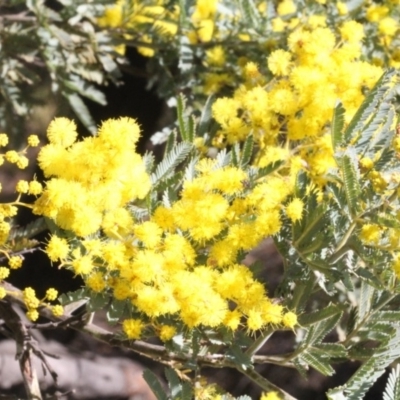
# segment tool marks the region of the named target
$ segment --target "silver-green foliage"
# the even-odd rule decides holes
[[[105,96],[97,87],[109,80],[116,82],[120,76],[117,61],[119,57],[115,50],[116,43],[111,35],[111,31],[99,30],[96,19],[104,13],[105,5],[114,3],[106,0],[81,1],[63,0],[54,4],[52,9],[44,0],[18,0],[0,6],[0,128],[14,135],[21,126],[22,117],[28,115],[32,110],[32,105],[42,100],[44,87],[50,86],[51,91],[61,99],[65,99],[76,115],[91,132],[95,132],[96,126],[84,101],[86,99],[102,104],[106,104]]]

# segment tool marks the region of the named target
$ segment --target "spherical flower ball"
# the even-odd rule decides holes
[[[118,148],[134,148],[140,136],[140,130],[139,126],[136,121],[132,118],[126,117],[122,117],[117,119],[109,119],[103,122],[98,131],[98,136],[102,143],[106,145]]]
[[[129,339],[139,339],[141,335],[144,325],[142,321],[138,319],[125,319],[123,323],[123,330],[126,335]]]
[[[292,312],[288,312],[283,316],[282,321],[283,325],[289,328],[293,329],[293,328],[297,323],[298,322],[296,314]]]
[[[167,325],[163,325],[160,330],[159,336],[162,341],[164,342],[168,341],[174,337],[176,333],[176,328],[173,326]]]
[[[59,117],[54,119],[50,124],[47,130],[47,136],[51,144],[60,145],[65,148],[71,146],[75,141],[77,137],[77,128],[75,122],[67,118],[63,117]]]
[[[276,76],[284,76],[289,74],[291,64],[291,60],[292,54],[284,50],[279,49],[272,52],[268,59],[268,67],[272,73]]]
[[[304,207],[304,204],[302,200],[298,198],[294,198],[287,206],[286,209],[286,213],[288,217],[293,221],[291,222],[295,222],[301,219]]]
[[[57,261],[61,259],[65,259],[68,255],[70,249],[67,240],[63,238],[60,238],[55,235],[53,235],[49,241],[48,244],[46,248],[46,252],[51,261]]]

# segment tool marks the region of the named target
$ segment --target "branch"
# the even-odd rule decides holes
[[[21,320],[17,312],[13,309],[13,305],[3,300],[0,303],[0,313],[3,318],[6,325],[13,333],[13,337],[16,342],[17,348],[16,358],[18,359],[21,372],[26,392],[30,400],[34,399],[38,400],[42,400],[38,379],[38,375],[33,365],[32,352],[39,356],[42,361],[45,360],[39,349],[36,345],[34,339],[30,334]],[[43,361],[47,368],[48,366],[47,361]]]
[[[193,359],[193,353],[177,353],[169,351],[165,346],[152,344],[139,340],[134,341],[128,340],[123,340],[114,333],[85,320],[85,314],[75,315],[65,315],[61,317],[55,317],[48,308],[42,307],[38,311],[41,316],[51,321],[43,324],[32,324],[27,328],[32,329],[54,329],[67,327],[85,333],[98,340],[113,346],[123,347],[155,361],[170,366],[176,363],[185,363]],[[196,355],[196,362],[201,366],[207,366],[217,368],[229,367],[230,368],[237,368],[236,364],[227,358],[225,354]],[[251,360],[256,364],[262,364],[269,363],[287,367],[294,368],[294,364],[282,357],[259,355],[254,355]],[[6,290],[15,292],[17,296],[6,296],[10,301],[15,302],[24,307],[22,300],[22,292],[18,289],[6,282],[1,282],[0,286],[4,286]]]
[[[37,20],[38,19],[34,16],[29,16],[27,12],[22,12],[18,14],[9,14],[1,16],[0,17],[0,24],[2,21],[19,22],[36,22]]]

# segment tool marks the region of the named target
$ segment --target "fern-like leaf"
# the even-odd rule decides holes
[[[362,321],[371,308],[371,303],[372,299],[375,289],[365,281],[362,281],[361,284],[359,299],[358,321]]]
[[[350,213],[353,217],[357,215],[359,202],[361,198],[361,190],[358,177],[357,171],[357,167],[353,158],[346,154],[342,158],[340,163],[341,169],[343,176],[343,180],[346,197],[347,201],[347,205]]]
[[[261,21],[260,15],[258,10],[253,0],[239,0],[240,9],[241,9],[244,20],[249,28],[255,29],[256,30],[260,27]]]
[[[191,143],[183,142],[177,144],[175,148],[169,153],[165,157],[162,162],[158,165],[155,171],[151,176],[151,180],[154,186],[160,183],[164,179],[180,164],[185,160],[191,151],[193,147]]]
[[[338,102],[335,107],[332,121],[331,125],[332,135],[331,133],[332,139],[332,145],[335,153],[339,146],[344,143],[344,119],[345,109],[342,103]]]
[[[399,364],[395,367],[397,368],[392,369],[390,374],[389,375],[388,379],[383,396],[383,400],[400,400],[400,364]]]
[[[192,124],[184,116],[186,100],[184,96],[180,94],[177,99],[177,116],[179,129],[181,136],[183,140],[184,141],[192,143],[194,138],[194,128]]]
[[[197,135],[201,137],[203,137],[208,131],[211,122],[212,116],[212,105],[214,101],[214,95],[210,95],[207,100],[201,114],[199,124],[198,122],[197,131]]]
[[[145,369],[143,373],[143,377],[158,400],[168,400],[168,396],[166,394],[157,377],[153,372],[148,369]]]
[[[254,141],[253,136],[251,133],[248,137],[247,135],[246,141],[244,143],[240,161],[240,164],[242,168],[247,166],[249,163],[251,159],[253,152]]]
[[[385,372],[385,368],[400,357],[400,329],[396,327],[396,333],[389,342],[382,344],[379,348],[375,350],[373,354],[364,365],[363,364],[345,385],[339,388],[333,389],[328,392],[328,397],[333,399],[340,398],[339,395],[343,395],[342,399],[353,400],[361,400],[365,394],[377,379]],[[332,397],[333,394],[336,397]]]
[[[304,346],[307,347],[311,345],[321,343],[324,338],[337,324],[342,316],[342,312],[339,312],[315,324],[311,325],[307,333],[306,337],[304,341]]]
[[[23,227],[13,227],[10,232],[8,240],[12,240],[27,239],[33,237],[42,232],[48,229],[48,226],[44,218],[39,218],[34,221],[30,223]]]
[[[394,69],[388,69],[382,76],[371,91],[369,93],[360,107],[352,119],[344,133],[344,139],[347,144],[351,139],[355,137],[361,132],[363,127],[373,113],[377,104],[384,96],[386,91],[392,86],[391,82],[395,76],[396,72]]]
[[[318,371],[322,374],[326,376],[330,376],[334,374],[335,370],[329,365],[329,359],[328,357],[324,357],[322,351],[319,355],[318,352],[317,352],[306,351],[301,354],[301,358],[302,362],[312,367]]]

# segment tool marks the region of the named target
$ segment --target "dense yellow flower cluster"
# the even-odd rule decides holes
[[[86,236],[97,232],[103,224],[107,233],[118,235],[119,231],[131,223],[130,217],[125,210],[121,210],[128,202],[138,198],[144,198],[150,188],[150,179],[146,172],[141,158],[135,151],[136,143],[139,137],[139,126],[128,118],[108,121],[102,124],[96,137],[87,138],[80,142],[75,142],[77,134],[75,124],[65,118],[58,118],[51,123],[48,130],[48,136],[50,143],[42,148],[38,157],[39,164],[48,180],[44,191],[34,204],[33,212],[53,219],[61,228],[73,231],[78,236]]]
[[[345,119],[348,123],[364,98],[364,91],[372,87],[383,72],[381,68],[367,63],[360,60],[363,27],[351,20],[341,27],[342,37],[340,43],[330,29],[320,27],[313,29],[298,28],[289,35],[287,40],[288,50],[275,50],[268,58],[268,66],[274,77],[269,83],[266,78],[263,86],[251,79],[246,79],[245,83],[237,89],[231,98],[225,97],[217,99],[213,106],[213,116],[220,125],[220,132],[214,140],[214,145],[222,146],[244,140],[252,132],[260,147],[257,161],[261,166],[280,159],[287,162],[293,176],[301,169],[306,170],[317,183],[323,183],[326,172],[335,166],[331,144],[329,125],[332,118],[333,109],[337,99],[341,99],[346,110]]]
[[[185,180],[178,198],[171,204],[158,204],[149,217],[136,221],[129,210],[130,203],[145,196],[150,189],[150,180],[135,149],[139,129],[135,121],[127,118],[105,121],[96,136],[76,142],[76,129],[72,122],[62,118],[51,122],[48,132],[50,143],[41,150],[38,158],[45,175],[50,178],[42,194],[34,204],[34,212],[52,218],[58,226],[72,231],[81,239],[79,247],[53,234],[45,250],[51,259],[71,267],[75,273],[83,276],[87,286],[96,292],[110,292],[118,300],[129,300],[134,310],[144,316],[144,320],[135,318],[124,321],[123,328],[129,338],[138,338],[144,327],[144,321],[151,320],[162,340],[169,340],[175,333],[174,326],[157,323],[157,317],[179,317],[187,327],[205,326],[214,327],[224,325],[234,330],[245,321],[249,330],[255,331],[269,324],[280,324],[292,328],[298,321],[293,313],[285,313],[282,306],[271,302],[262,284],[256,281],[248,267],[237,263],[238,254],[256,246],[263,238],[278,232],[281,226],[280,214],[283,202],[291,193],[285,178],[270,176],[260,179],[254,189],[245,184],[250,178],[244,170],[230,166],[219,168],[216,160],[206,159],[199,161],[194,179]],[[295,221],[302,217],[302,202],[293,200],[287,211]],[[103,240],[98,235],[99,231],[104,232]]]

